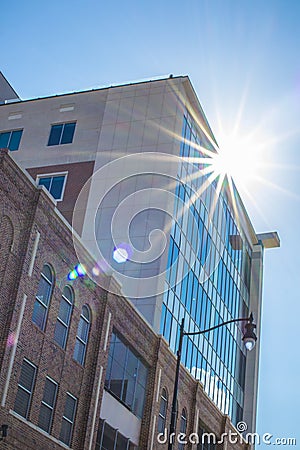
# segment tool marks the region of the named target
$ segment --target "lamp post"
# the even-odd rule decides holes
[[[177,360],[175,376],[173,395],[171,418],[170,426],[169,431],[169,439],[168,450],[173,450],[173,438],[175,435],[176,420],[177,412],[177,401],[178,387],[181,356],[183,337],[188,336],[198,335],[206,333],[223,326],[236,322],[246,321],[245,327],[246,329],[242,339],[248,351],[252,350],[256,342],[257,338],[254,332],[256,326],[253,322],[253,314],[251,313],[249,317],[245,318],[240,318],[229,320],[219,324],[207,329],[196,332],[184,332],[184,319],[182,319],[180,330],[179,341],[177,353]]]

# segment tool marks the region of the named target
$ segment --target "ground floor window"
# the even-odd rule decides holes
[[[100,424],[97,436],[96,445],[95,450],[138,450],[138,447],[133,444],[130,439],[124,436],[117,430],[112,427],[107,423],[104,420],[100,419]]]

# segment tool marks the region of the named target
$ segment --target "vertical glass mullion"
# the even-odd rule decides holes
[[[123,397],[124,389],[124,383],[125,385],[124,381],[125,381],[124,379],[127,368],[128,358],[128,347],[126,347],[126,354],[125,361],[123,369],[122,382],[121,398],[124,402],[126,399],[124,401]]]

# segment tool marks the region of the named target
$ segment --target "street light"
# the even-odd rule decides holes
[[[256,342],[257,338],[254,332],[256,326],[253,322],[253,314],[251,313],[249,317],[245,318],[240,318],[229,320],[220,324],[214,326],[210,328],[196,332],[184,332],[184,317],[181,323],[180,330],[179,343],[177,353],[177,360],[175,377],[173,395],[171,418],[171,421],[169,431],[169,439],[168,450],[173,450],[173,438],[175,435],[175,430],[177,411],[177,401],[178,387],[179,375],[181,356],[183,336],[187,335],[188,336],[198,335],[206,333],[223,326],[236,322],[246,321],[245,327],[246,329],[242,339],[248,351],[252,350]]]

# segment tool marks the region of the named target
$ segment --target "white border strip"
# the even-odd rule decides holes
[[[96,393],[96,397],[94,411],[92,422],[91,432],[89,446],[89,450],[91,450],[92,449],[93,439],[95,428],[97,413],[99,399],[100,393],[101,384],[103,371],[103,366],[101,366],[100,369],[98,384]]]
[[[153,423],[152,432],[151,439],[150,450],[154,449],[153,448],[154,443],[154,439],[156,424],[156,415],[154,415],[153,418]]]
[[[22,321],[26,304],[27,298],[27,296],[28,295],[24,294],[18,321],[17,327],[15,332],[14,341],[14,345],[13,345],[10,357],[5,384],[2,397],[1,406],[4,407],[6,401],[9,384],[13,366],[17,347],[18,342],[19,338]]]
[[[157,387],[156,400],[157,403],[159,400],[160,389],[161,379],[161,373],[162,371],[160,367],[158,377]]]
[[[28,276],[30,277],[32,276],[34,264],[37,252],[40,236],[40,234],[37,230],[36,232],[36,236],[34,244],[33,249],[32,255],[28,272]]]
[[[110,326],[111,318],[111,313],[109,312],[107,325],[104,344],[103,350],[106,351],[108,342],[108,338]]]

